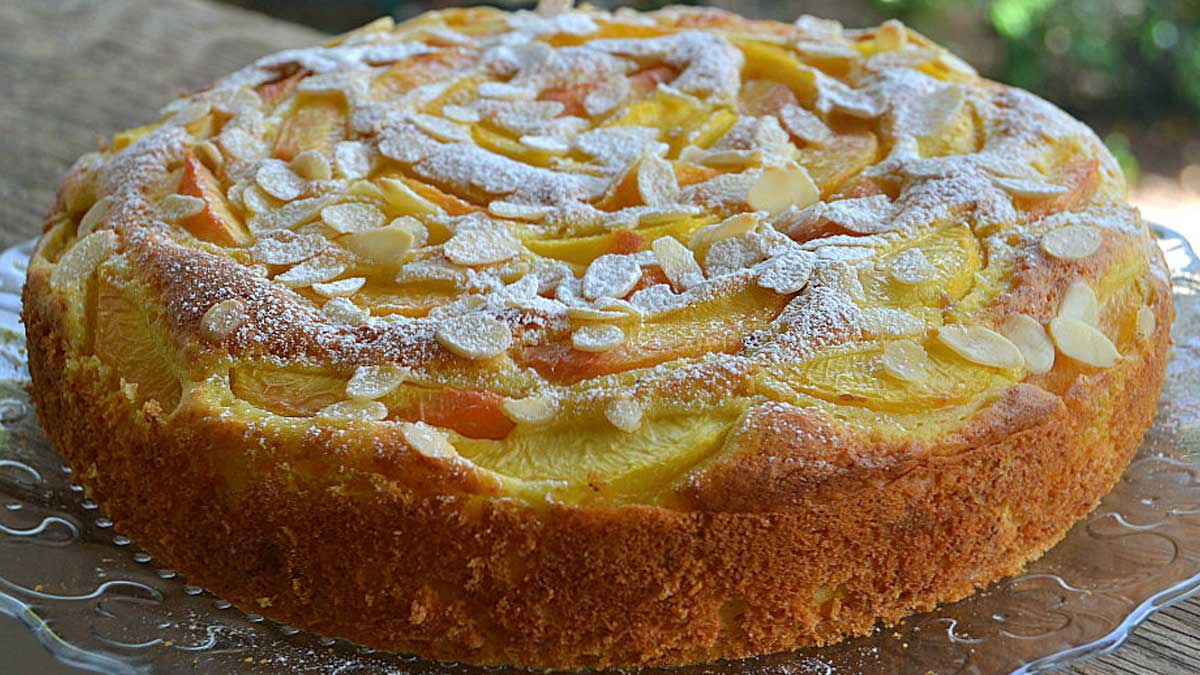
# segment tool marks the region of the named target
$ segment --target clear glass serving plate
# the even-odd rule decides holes
[[[1178,315],[1159,415],[1137,455],[1112,493],[1055,548],[1017,577],[1003,580],[975,596],[839,645],[753,659],[676,669],[652,669],[653,673],[785,675],[971,673],[1036,673],[1115,650],[1147,616],[1200,590],[1200,264],[1181,235],[1161,228],[1156,231],[1172,270]],[[18,320],[19,292],[31,243],[0,253],[0,611],[20,619],[59,659],[101,673],[185,672],[366,674],[498,673],[512,670],[428,662],[413,657],[373,651],[340,639],[315,635],[242,612],[163,567],[119,531],[83,493],[41,432],[22,387],[27,378],[22,329]]]

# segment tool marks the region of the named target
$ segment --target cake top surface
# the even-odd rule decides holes
[[[1056,362],[1104,369],[1131,347],[1126,308],[1145,322],[1146,285],[1105,281],[1154,267],[1145,228],[1126,202],[1119,168],[1089,129],[1034,95],[983,80],[966,63],[895,21],[864,31],[805,16],[790,24],[749,20],[714,10],[675,8],[644,14],[543,2],[534,12],[469,9],[429,13],[399,25],[383,19],[322,46],[274,54],[165,107],[161,122],[118,134],[109,146],[78,161],[64,185],[42,242],[54,289],[79,300],[79,337],[138,387],[130,397],[170,410],[199,402],[252,424],[390,429],[421,454],[484,472],[512,491],[565,500],[657,501],[731,448],[758,415],[784,409],[820,414],[825,436],[841,424],[877,440],[927,442],[977,415],[1017,384],[1052,377]]]

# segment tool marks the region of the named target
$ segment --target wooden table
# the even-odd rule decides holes
[[[199,0],[4,0],[0,5],[0,194],[0,248],[35,236],[62,174],[75,159],[118,130],[155,120],[158,108],[181,91],[200,86],[268,52],[318,42],[322,37],[316,31]],[[1093,675],[1200,673],[1200,598],[1195,598],[1151,617],[1118,652],[1064,672]],[[8,653],[3,639],[0,635],[0,653]]]

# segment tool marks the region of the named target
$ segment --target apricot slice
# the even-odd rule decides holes
[[[717,298],[671,311],[647,320],[640,326],[630,330],[623,344],[607,352],[584,352],[573,349],[568,340],[529,347],[518,355],[518,361],[533,368],[549,381],[569,384],[593,377],[657,365],[675,359],[697,357],[709,353],[732,353],[741,349],[743,339],[753,331],[765,328],[780,312],[791,297],[760,288],[756,285],[746,283]]]
[[[105,364],[111,366],[124,382],[135,385],[135,400],[140,403],[155,400],[168,412],[174,408],[180,399],[182,391],[181,383],[171,369],[173,350],[168,348],[161,330],[148,314],[149,303],[131,296],[133,291],[120,287],[101,274],[97,285],[94,342],[95,355]]]
[[[806,147],[798,151],[796,161],[806,169],[813,180],[820,188],[823,194],[830,194],[877,160],[878,142],[874,134],[869,132],[838,134],[828,143],[820,148]]]
[[[285,161],[291,161],[296,155],[308,150],[315,150],[331,157],[333,146],[346,137],[346,115],[343,102],[331,95],[320,96],[306,96],[296,102],[295,106],[281,128],[273,150],[274,156]]]
[[[1019,209],[1035,219],[1053,213],[1079,209],[1091,198],[1098,186],[1100,179],[1099,162],[1094,159],[1083,159],[1059,167],[1050,181],[1068,188],[1065,192],[1054,197],[1038,199],[1030,198],[1014,198],[1014,205]]]
[[[434,426],[453,430],[464,437],[479,439],[504,439],[516,425],[504,414],[500,406],[502,398],[494,392],[445,389],[431,394],[395,411],[394,417],[406,421],[421,421]]]
[[[233,212],[223,194],[219,182],[207,167],[192,153],[188,152],[185,156],[180,187],[181,194],[197,197],[204,201],[204,208],[199,212],[180,221],[180,225],[198,239],[224,246],[247,246],[252,242],[252,238],[241,221]]]

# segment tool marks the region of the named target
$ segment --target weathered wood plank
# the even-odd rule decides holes
[[[181,91],[197,87],[263,54],[289,47],[315,43],[322,38],[317,32],[228,7],[191,0],[4,0],[0,9],[0,124],[0,248],[35,235],[60,177],[74,159],[114,132],[156,119],[156,110]],[[1169,675],[1200,672],[1200,598],[1153,615],[1117,653],[1068,670],[1079,675]]]

